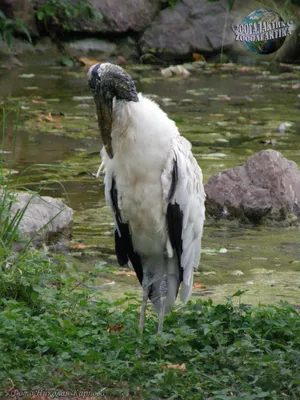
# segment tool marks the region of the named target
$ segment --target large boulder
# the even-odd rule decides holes
[[[147,28],[161,9],[161,4],[160,0],[128,0],[124,1],[116,0],[88,0],[103,16],[103,19],[99,21],[92,21],[90,20],[86,21],[83,19],[74,22],[74,29],[82,32],[101,33],[112,33],[137,32],[141,32]]]
[[[34,244],[55,242],[59,239],[63,238],[67,239],[70,238],[73,219],[73,210],[67,206],[60,200],[51,197],[34,195],[27,193],[17,193],[15,196],[15,202],[12,203],[11,214],[13,217],[18,210],[26,210],[19,225],[19,234],[23,237],[27,237],[32,239]]]
[[[284,158],[281,153],[271,150],[264,150],[251,156],[246,160],[245,164],[219,173],[210,178],[205,185],[205,189],[207,197],[206,204],[206,208],[207,214],[217,217],[226,217],[230,219],[237,218],[255,223],[260,223],[269,221],[290,223],[294,223],[300,220],[300,171],[295,163]]]
[[[140,41],[141,49],[143,53],[151,52],[169,54],[176,56],[182,56],[197,52],[216,52],[233,44],[235,39],[231,26],[236,16],[236,12],[227,13],[228,4],[227,0],[222,0],[214,2],[209,2],[206,0],[181,0],[176,3],[175,8],[167,8],[161,11],[150,27],[145,31]]]

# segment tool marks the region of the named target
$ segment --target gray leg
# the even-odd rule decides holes
[[[143,332],[144,325],[146,310],[147,302],[149,291],[149,286],[145,283],[143,281],[143,296],[141,309],[140,314],[139,324],[139,328],[141,335]]]
[[[162,332],[163,328],[163,323],[165,310],[165,306],[166,298],[168,290],[167,281],[167,277],[165,274],[164,276],[160,286],[160,301],[161,301],[159,313],[159,320],[157,333],[158,333]]]

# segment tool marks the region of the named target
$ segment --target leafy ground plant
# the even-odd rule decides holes
[[[147,320],[144,336],[140,339],[137,327],[139,303],[134,295],[126,294],[121,301],[105,301],[92,282],[98,271],[92,271],[88,274],[75,270],[61,258],[51,257],[45,253],[27,253],[2,270],[0,293],[0,387],[3,397],[27,390],[79,390],[102,391],[108,398],[157,399],[211,399],[215,400],[266,399],[300,399],[300,323],[299,312],[289,304],[254,307],[243,304],[235,306],[230,297],[225,304],[215,304],[211,301],[191,302],[186,306],[174,311],[166,318],[165,331],[159,335],[155,335],[156,315],[152,314]]]
[[[31,43],[31,37],[26,27],[22,21],[17,19],[10,19],[6,17],[4,13],[0,10],[0,38],[10,47],[12,39],[14,35],[17,30],[21,31],[27,38],[30,43]]]
[[[74,23],[74,19],[78,18],[90,20],[99,20],[102,18],[102,14],[96,9],[86,0],[63,0],[59,1],[53,0],[47,0],[41,1],[31,0],[36,9],[36,16],[38,20],[42,22],[47,32],[54,26],[59,26],[67,31],[72,29]]]

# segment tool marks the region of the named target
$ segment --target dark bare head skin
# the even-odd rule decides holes
[[[112,113],[113,99],[116,98],[117,100],[139,102],[134,82],[128,73],[124,71],[121,67],[108,63],[103,63],[101,64],[97,64],[91,67],[88,73],[89,86],[93,94],[96,106],[100,134],[107,153],[113,159],[112,140],[111,136],[112,124]]]

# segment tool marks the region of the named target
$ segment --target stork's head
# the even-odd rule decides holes
[[[134,82],[131,77],[121,67],[108,63],[94,64],[88,71],[88,76],[89,86],[93,94],[95,102],[100,132],[103,143],[110,158],[114,157],[113,156],[111,141],[112,117],[113,99],[130,102],[129,101],[139,102]]]

